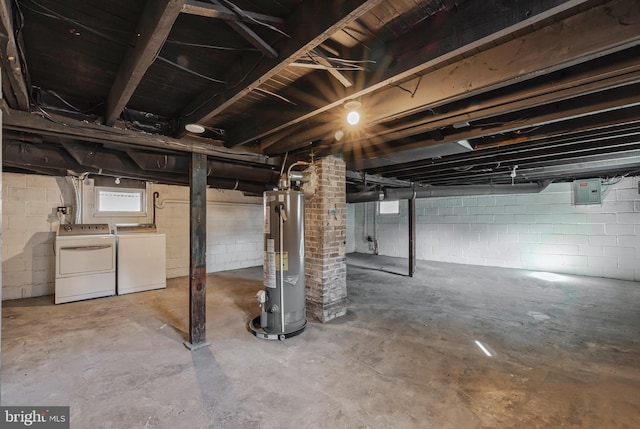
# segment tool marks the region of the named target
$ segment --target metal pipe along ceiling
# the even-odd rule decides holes
[[[429,187],[419,188],[388,188],[381,191],[370,191],[358,193],[347,194],[347,202],[351,203],[388,200],[389,201],[416,198],[425,198],[459,196],[492,195],[538,193],[544,190],[552,182],[546,181],[538,183],[506,185],[505,184],[487,185],[470,185]]]

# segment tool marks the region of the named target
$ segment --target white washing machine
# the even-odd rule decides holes
[[[56,261],[55,278],[55,303],[57,304],[93,298],[115,295],[116,249],[115,236],[109,232],[109,224],[67,224],[59,227],[55,242]]]
[[[136,225],[116,225],[117,249],[117,294],[120,295],[137,292],[166,288],[166,234],[158,234],[155,224],[140,224]]]

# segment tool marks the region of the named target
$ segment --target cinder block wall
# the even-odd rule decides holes
[[[55,269],[54,241],[59,222],[56,213],[57,206],[73,206],[72,187],[65,179],[45,176],[3,173],[2,250],[2,300],[54,294]],[[262,197],[249,198],[236,191],[221,191],[210,189],[207,195],[207,272],[262,265],[262,216]],[[189,194],[188,187],[153,185],[149,197],[157,190],[160,194],[160,201],[165,201],[164,208],[156,210],[158,230],[167,235],[167,278],[189,275]],[[113,224],[127,220],[120,219],[100,218],[100,222]]]
[[[262,265],[263,257],[263,214],[262,197],[244,197],[241,192],[207,189],[207,273]],[[156,222],[159,232],[166,234],[167,246],[167,278],[189,275],[189,187],[155,185],[153,190],[159,192],[159,204],[161,208],[156,208]]]
[[[52,294],[54,290],[55,272],[54,239],[59,223],[56,213],[56,206],[72,205],[72,195],[70,187],[64,178],[56,178],[43,176],[3,173],[2,178],[3,205],[2,220],[2,301],[20,298]]]
[[[572,183],[553,184],[540,194],[417,199],[417,259],[538,270],[640,281],[640,196],[638,192],[638,177],[632,177],[608,186],[603,186],[604,198],[602,205],[573,205]],[[379,255],[408,257],[407,202],[401,201],[401,215],[378,215]],[[374,203],[351,204],[357,224],[352,231],[356,252],[373,253],[373,245],[366,240],[367,235],[373,236],[373,219]],[[364,219],[364,211],[368,211],[368,221]]]

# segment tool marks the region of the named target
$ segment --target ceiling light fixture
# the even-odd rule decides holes
[[[199,124],[194,123],[190,123],[185,125],[185,129],[189,132],[199,134],[201,134],[205,132],[205,127]]]
[[[361,117],[358,110],[361,106],[361,102],[353,100],[345,103],[344,106],[348,111],[346,118],[348,123],[353,126],[357,125],[360,121]]]

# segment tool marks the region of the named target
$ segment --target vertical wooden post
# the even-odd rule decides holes
[[[408,199],[408,214],[409,254],[409,276],[413,278],[416,268],[416,209],[415,198]]]
[[[207,157],[203,154],[192,153],[190,169],[190,277],[189,300],[189,341],[184,343],[191,351],[209,344],[206,341],[206,200],[207,178]]]

